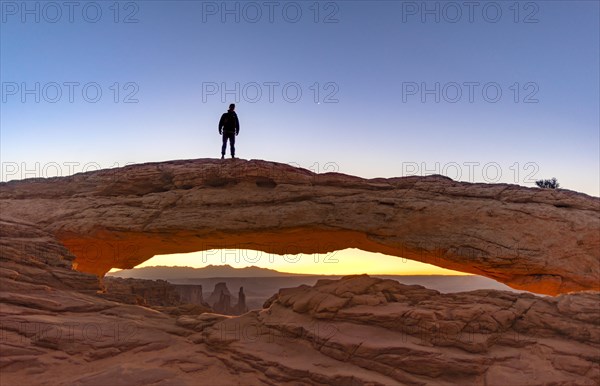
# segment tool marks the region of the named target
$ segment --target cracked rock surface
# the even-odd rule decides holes
[[[78,270],[102,276],[112,268],[132,268],[155,255],[225,248],[253,249],[271,253],[324,253],[347,248],[354,248],[417,260],[450,269],[486,276],[518,289],[551,295],[600,288],[600,202],[598,198],[571,191],[530,188],[506,184],[478,184],[459,182],[440,176],[365,179],[337,173],[318,174],[283,164],[261,161],[198,159],[136,165],[57,178],[16,181],[0,184],[0,210],[4,218],[27,221],[52,234],[75,255],[74,265]]]
[[[235,317],[206,313],[198,315],[171,315],[145,307],[109,301],[95,294],[99,288],[97,276],[71,270],[70,263],[74,258],[52,235],[29,224],[3,221],[1,225],[0,272],[0,372],[2,385],[199,385],[308,385],[331,384],[356,385],[549,385],[597,385],[600,381],[600,292],[592,291],[550,297],[504,291],[486,290],[445,294],[416,285],[404,285],[392,280],[377,279],[365,275],[320,281],[316,285],[282,289],[264,304],[264,308]]]
[[[438,177],[365,180],[338,174],[315,175],[307,171],[262,161],[225,161],[195,160],[142,165],[63,178],[2,183],[0,193],[0,385],[399,385],[598,385],[600,381],[600,294],[597,290],[598,260],[597,199],[569,191],[545,191],[505,185],[464,184]],[[554,297],[492,290],[444,294],[423,287],[360,275],[279,290],[259,309],[235,316],[125,304],[98,293],[102,288],[99,276],[109,267],[134,265],[158,252],[230,246],[231,238],[248,248],[277,251],[293,242],[306,252],[355,247],[437,262],[440,266],[485,274],[515,287],[549,293],[583,290]],[[500,248],[513,240],[521,242],[518,253]],[[481,251],[474,256],[466,254],[467,247]],[[494,253],[482,253],[492,245],[498,246]]]

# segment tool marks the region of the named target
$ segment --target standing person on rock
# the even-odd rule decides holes
[[[221,116],[219,123],[218,130],[219,128],[219,134],[222,134],[222,140],[221,159],[224,159],[226,151],[227,144],[227,140],[229,140],[231,153],[231,157],[235,159],[235,138],[239,133],[240,126],[238,118],[235,112],[235,104],[231,103],[229,107],[229,110]]]

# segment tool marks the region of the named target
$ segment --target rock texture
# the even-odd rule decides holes
[[[20,288],[24,289],[22,296],[27,297],[27,288],[36,288],[40,290],[48,290],[53,289],[68,290],[73,289],[83,293],[94,294],[100,290],[100,283],[97,276],[72,270],[71,266],[75,256],[51,234],[39,229],[33,224],[0,218],[0,281],[1,297],[10,292],[20,292]]]
[[[546,190],[503,184],[477,184],[456,182],[442,176],[366,179],[335,173],[319,174],[282,164],[259,161],[201,159],[136,165],[75,175],[70,177],[17,181],[0,184],[0,208],[3,218],[29,222],[54,235],[76,256],[75,269],[103,276],[110,268],[131,268],[157,254],[179,253],[219,248],[246,248],[272,253],[323,253],[346,248],[354,248],[412,259],[451,269],[490,277],[514,288],[552,295],[569,292],[600,288],[600,199],[567,190]]]
[[[234,299],[225,282],[220,282],[215,285],[214,290],[208,298],[208,303],[214,312],[225,315],[240,315],[248,311],[246,304],[245,295],[242,287],[240,287],[237,301]],[[232,304],[236,301],[235,305]]]
[[[600,293],[594,291],[562,295],[555,298],[491,290],[444,294],[415,285],[409,286],[393,281],[360,276],[321,281],[315,285],[281,290],[266,303],[264,309],[233,317],[203,312],[191,315],[166,309],[162,312],[145,307],[110,301],[98,296],[100,286],[96,276],[71,270],[70,264],[74,257],[53,235],[28,223],[2,220],[0,231],[0,366],[1,385],[196,385],[200,382],[215,385],[320,385],[325,384],[370,385],[412,384],[417,385],[473,384],[490,385],[597,385],[600,381]]]
[[[220,282],[215,284],[214,290],[208,298],[208,304],[220,313],[228,313],[230,309],[231,301],[232,296],[225,282]]]
[[[205,304],[203,297],[202,289],[202,285],[192,285],[172,284],[179,295],[182,302],[186,303],[202,305]]]
[[[241,315],[247,312],[248,308],[246,304],[246,296],[244,292],[243,287],[240,287],[238,294],[238,298],[237,303],[234,307],[234,315]]]
[[[192,332],[175,324],[175,317],[148,308],[109,301],[96,295],[101,288],[97,276],[83,273],[71,269],[71,262],[75,257],[51,235],[28,223],[2,220],[0,224],[0,380],[1,386],[42,385],[135,385],[163,384],[198,385],[198,373],[207,379],[214,379],[214,385],[229,385],[238,383],[238,375],[228,370],[228,366],[210,353],[204,353],[206,348],[193,342],[188,338]],[[257,374],[245,374],[249,383],[259,383]]]
[[[150,280],[127,278],[105,277],[102,281],[103,285],[103,289],[96,294],[104,299],[126,304],[133,304],[151,308],[170,315],[196,315],[208,312],[213,312],[213,309],[207,304],[202,301],[202,285],[189,285],[177,286],[163,280]]]
[[[183,302],[175,286],[163,280],[124,279],[120,278],[104,277],[103,282],[105,289],[105,293],[103,294],[105,298],[123,303],[153,306],[176,306],[182,304]]]
[[[389,385],[394,384],[417,385],[522,385],[545,384],[591,385],[600,383],[600,296],[599,292],[564,295],[555,298],[488,290],[451,294],[444,294],[415,285],[409,286],[390,280],[377,279],[363,275],[334,280],[324,280],[311,287],[305,286],[281,290],[259,311],[252,311],[240,317],[224,319],[208,326],[204,316],[180,318],[179,324],[197,330],[210,349],[230,358],[230,365],[242,372],[250,368],[267,374],[274,383],[300,379],[308,383]]]

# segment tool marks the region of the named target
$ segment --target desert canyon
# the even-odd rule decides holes
[[[0,384],[5,385],[452,385],[600,385],[600,199],[572,191],[529,188],[516,185],[456,182],[441,175],[367,179],[336,173],[317,174],[304,169],[267,161],[197,159],[143,164],[60,177],[0,183]],[[480,290],[450,294],[359,274],[336,280],[321,280],[314,285],[280,289],[261,308],[226,316],[208,307],[186,305],[182,298],[198,298],[197,288],[174,290],[161,282],[144,288],[140,297],[111,293],[110,288],[132,288],[139,284],[122,280],[110,283],[103,276],[112,268],[130,269],[156,255],[228,248],[248,249],[276,254],[319,253],[351,248],[406,258],[485,277],[536,294],[491,290]]]

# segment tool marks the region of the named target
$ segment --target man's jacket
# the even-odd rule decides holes
[[[233,133],[238,134],[240,128],[239,121],[237,115],[234,111],[229,111],[224,113],[221,118],[219,122],[219,133],[222,129],[226,133]]]

